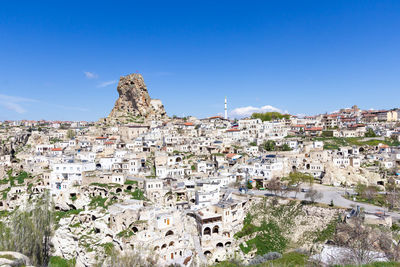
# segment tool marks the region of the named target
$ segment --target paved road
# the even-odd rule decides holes
[[[388,212],[387,208],[379,207],[374,205],[362,203],[357,202],[349,200],[343,197],[345,193],[346,189],[339,187],[327,186],[318,184],[314,184],[313,188],[321,192],[324,195],[321,199],[317,201],[319,203],[330,204],[332,199],[335,206],[347,208],[352,208],[358,205],[362,208],[364,208],[366,212],[374,213],[380,211],[384,211],[393,217],[393,219],[400,220],[400,213],[396,212]],[[247,191],[256,195],[261,195],[270,194],[271,192],[264,190],[251,190]],[[296,199],[305,200],[305,193],[299,192]],[[296,193],[292,192],[286,197],[294,197]],[[307,186],[302,188],[308,188]]]

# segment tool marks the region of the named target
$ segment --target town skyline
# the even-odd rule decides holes
[[[178,0],[130,1],[32,1],[0,1],[0,266],[93,267],[217,267],[400,266],[400,107],[399,103],[400,67],[400,0],[337,0],[189,1]]]
[[[1,25],[0,57],[3,63],[0,67],[0,119],[27,119],[96,120],[107,115],[117,97],[116,88],[119,77],[137,71],[143,75],[152,97],[163,100],[168,115],[205,117],[223,113],[223,100],[226,95],[230,111],[237,108],[270,106],[294,114],[315,114],[329,112],[356,104],[365,109],[390,109],[398,106],[399,65],[398,36],[394,34],[400,25],[399,18],[400,2],[384,1],[364,3],[339,1],[333,3],[287,1],[278,3],[266,2],[244,6],[234,2],[218,1],[211,10],[205,1],[201,4],[170,2],[155,6],[141,2],[118,6],[100,2],[95,6],[72,2],[68,5],[52,3],[43,7],[30,2],[21,5],[13,2],[3,3],[0,11]]]

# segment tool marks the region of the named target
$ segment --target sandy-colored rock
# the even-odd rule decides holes
[[[136,73],[121,77],[117,88],[119,95],[114,107],[107,119],[107,121],[130,122],[134,122],[135,119],[139,118],[148,118],[161,119],[166,117],[166,113],[160,100],[150,98],[148,91],[141,74],[136,74]]]
[[[326,173],[322,181],[323,184],[337,185],[344,184],[351,185],[351,184],[355,185],[359,183],[368,185],[373,184],[371,185],[376,185],[378,181],[382,180],[381,176],[377,173],[371,172],[363,168],[356,168],[349,166],[345,168],[339,168],[330,163],[327,163],[325,169]]]
[[[23,265],[26,266],[30,265],[30,259],[26,256],[22,254],[17,252],[7,251],[0,251],[0,266],[19,266]]]

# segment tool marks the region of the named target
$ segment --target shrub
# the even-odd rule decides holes
[[[51,208],[51,202],[49,194],[45,194],[35,202],[30,211],[24,211],[18,210],[14,212],[10,219],[9,225],[6,225],[0,222],[0,250],[7,251],[14,251],[19,252],[29,257],[34,266],[47,266],[49,261],[50,245],[50,241],[53,231],[52,227],[53,219]]]
[[[281,258],[274,260],[271,261],[273,267],[274,266],[304,266],[307,262],[307,256],[303,254],[296,252],[292,252],[284,254],[283,254]]]
[[[133,184],[137,185],[139,183],[137,181],[127,180],[126,180],[124,184],[127,185],[135,185]]]
[[[290,117],[290,115],[288,114],[282,114],[278,112],[268,112],[264,113],[253,113],[251,117],[253,119],[257,119],[257,118],[262,120],[263,121],[268,121],[280,119],[289,119]]]
[[[135,189],[134,193],[133,191],[132,194],[132,199],[140,200],[144,200],[146,199],[144,195],[143,191],[142,191],[139,189]]]
[[[327,240],[332,238],[334,235],[335,234],[338,222],[338,218],[335,218],[329,223],[325,229],[316,232],[316,237],[314,240],[314,242],[323,242]]]

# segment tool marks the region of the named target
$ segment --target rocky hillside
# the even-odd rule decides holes
[[[15,135],[8,138],[4,140],[1,140],[0,147],[0,156],[5,155],[10,155],[13,157],[16,152],[28,142],[29,138],[32,134],[28,132],[22,132],[20,133]]]
[[[297,201],[291,200],[281,200],[264,198],[257,201],[253,205],[243,222],[243,228],[235,234],[235,238],[240,250],[240,255],[244,261],[249,261],[259,254],[261,256],[267,253],[274,252],[284,253],[293,249],[302,249],[307,251],[314,250],[316,245],[322,243],[331,237],[336,226],[338,216],[342,211],[335,208],[321,207],[309,204],[305,205]]]

